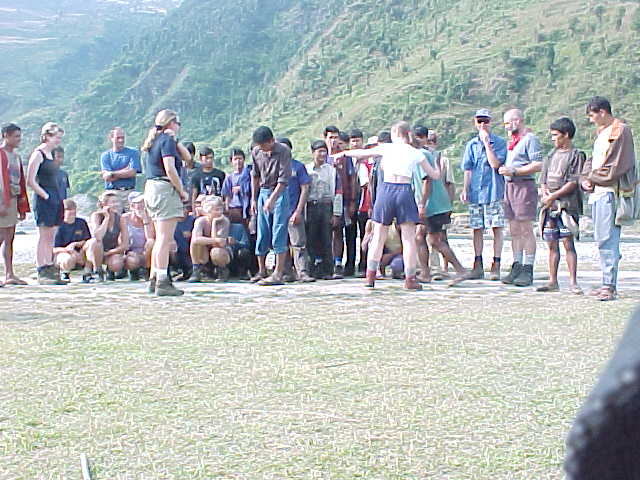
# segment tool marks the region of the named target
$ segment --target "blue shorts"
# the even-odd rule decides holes
[[[49,227],[60,226],[63,220],[63,200],[58,188],[43,186],[41,187],[49,194],[49,198],[46,200],[34,193],[33,203],[34,205],[34,218],[37,226]]]
[[[405,223],[418,223],[419,217],[413,191],[410,184],[397,184],[384,182],[378,189],[371,219],[375,222],[388,226],[392,224],[394,217],[398,225]]]
[[[258,256],[266,256],[271,247],[276,255],[288,252],[288,229],[289,213],[288,196],[286,191],[281,194],[276,201],[273,209],[270,213],[266,213],[263,209],[265,203],[274,190],[261,188],[258,199],[257,210],[257,237],[255,253]]]

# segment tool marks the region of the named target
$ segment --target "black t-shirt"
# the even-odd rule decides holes
[[[165,133],[161,133],[156,139],[148,153],[146,160],[146,166],[145,170],[147,179],[167,176],[162,159],[170,156],[174,157],[176,170],[179,177],[181,173],[182,159],[178,153],[176,141],[172,137]]]
[[[225,177],[225,173],[216,168],[209,172],[205,172],[200,169],[199,171],[195,172],[192,178],[192,185],[196,195],[203,194],[220,196]]]
[[[74,223],[70,224],[63,222],[58,229],[57,233],[56,233],[54,246],[57,248],[67,247],[70,243],[91,239],[90,231],[86,221],[84,219],[76,217]]]

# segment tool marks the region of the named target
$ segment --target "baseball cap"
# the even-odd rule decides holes
[[[485,108],[480,108],[482,109],[478,109],[475,113],[475,117],[477,118],[478,117],[492,118],[492,116],[489,110]]]

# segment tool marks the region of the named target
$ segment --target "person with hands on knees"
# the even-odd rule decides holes
[[[182,296],[185,292],[174,287],[168,272],[170,250],[173,244],[176,225],[183,216],[183,202],[188,202],[188,194],[183,187],[181,180],[182,156],[190,153],[176,140],[181,126],[177,113],[169,110],[162,110],[155,117],[154,125],[150,130],[141,150],[148,152],[146,160],[146,170],[147,181],[145,185],[144,198],[147,210],[152,220],[156,236],[151,257],[151,269],[149,283],[149,292],[159,296]]]
[[[77,210],[76,203],[70,199],[63,200],[64,214],[63,221],[56,234],[54,248],[55,262],[62,273],[62,281],[70,282],[70,272],[77,268],[85,266],[86,260],[84,247],[87,241],[92,237],[88,226],[85,220],[76,216]],[[85,277],[83,274],[83,281]]]
[[[151,256],[155,239],[155,231],[150,217],[145,208],[144,197],[142,193],[133,191],[129,194],[128,201],[131,210],[123,215],[123,217],[128,231],[129,243],[125,256],[125,268],[128,272],[131,281],[136,281],[145,276],[151,265]]]

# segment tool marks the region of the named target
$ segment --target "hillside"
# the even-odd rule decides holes
[[[66,140],[76,190],[99,188],[96,157],[105,146],[104,135],[112,125],[121,124],[130,132],[129,144],[139,144],[157,109],[172,108],[181,113],[184,138],[226,149],[232,145],[247,146],[252,128],[263,123],[292,138],[299,158],[307,158],[308,140],[319,136],[324,125],[335,124],[342,128],[360,127],[371,135],[400,117],[438,129],[443,143],[456,156],[472,132],[470,118],[477,107],[485,105],[498,114],[511,106],[523,107],[534,130],[545,138],[548,122],[562,113],[574,117],[579,128],[578,143],[585,148],[592,134],[584,114],[584,102],[594,93],[610,96],[617,113],[634,125],[640,124],[640,103],[636,92],[640,82],[640,12],[637,2],[567,0],[561,4],[548,0],[503,2],[462,0],[305,1],[295,0],[186,0],[154,28],[143,29],[128,39],[117,55],[84,89],[72,90],[73,97],[60,117],[68,132]],[[22,117],[27,125],[42,123],[43,117],[33,112]]]

